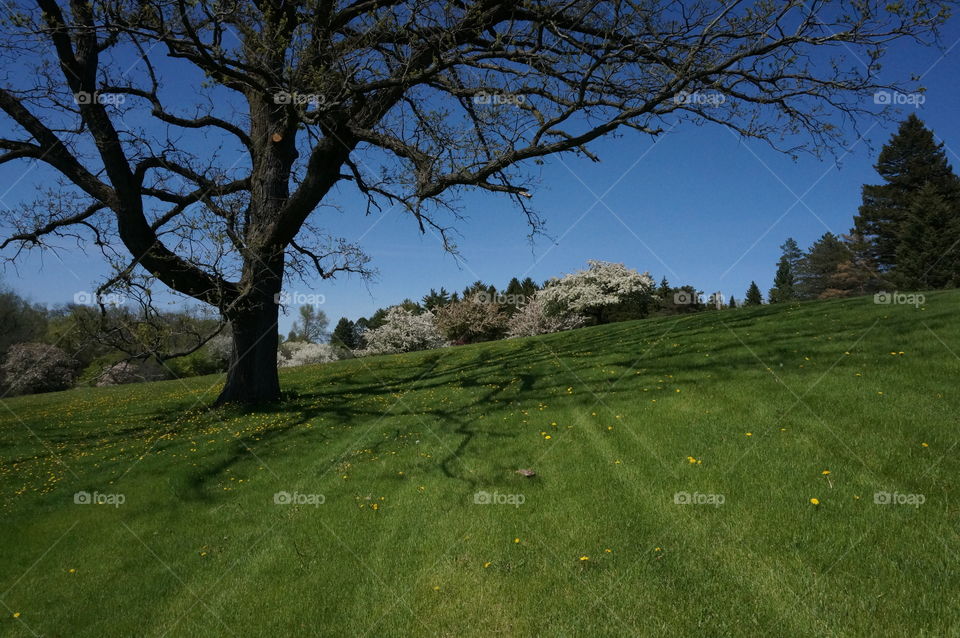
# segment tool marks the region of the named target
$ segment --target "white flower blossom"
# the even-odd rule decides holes
[[[594,260],[588,260],[588,269],[569,274],[559,279],[553,278],[537,295],[545,305],[547,314],[576,315],[591,315],[606,306],[615,305],[624,301],[629,295],[640,292],[650,292],[655,285],[648,273],[640,273],[621,264]]]
[[[368,355],[397,353],[438,348],[446,345],[446,341],[435,325],[433,314],[429,311],[417,314],[396,305],[388,310],[385,323],[378,328],[368,330],[364,335],[367,346],[362,354]]]

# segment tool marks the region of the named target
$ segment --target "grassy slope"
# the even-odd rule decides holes
[[[294,396],[281,409],[252,412],[205,410],[217,390],[215,377],[4,400],[0,413],[0,506],[3,512],[0,564],[0,634],[9,635],[89,636],[326,635],[533,635],[960,636],[956,456],[960,330],[956,315],[960,293],[930,293],[925,307],[876,306],[867,298],[622,323],[549,336],[286,370],[281,381]],[[121,507],[73,504],[76,490],[124,494]],[[926,495],[921,507],[873,504],[877,490]],[[277,490],[326,495],[320,507],[273,504]],[[724,494],[722,507],[673,504],[676,491]],[[473,504],[477,490],[525,495],[521,506]],[[513,473],[522,466],[537,470],[534,480]]]

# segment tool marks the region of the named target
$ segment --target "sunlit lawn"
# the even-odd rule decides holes
[[[960,293],[929,293],[924,307],[875,305],[870,298],[720,312],[609,325],[554,335],[287,370],[281,377],[290,398],[281,406],[253,412],[207,409],[219,389],[215,377],[7,399],[0,408],[0,506],[3,514],[0,562],[0,632],[18,636],[627,636],[960,636],[957,430],[960,335]],[[77,491],[123,503],[75,504]],[[481,490],[513,504],[476,504]],[[878,491],[915,504],[876,504]],[[289,492],[303,504],[274,503],[277,492]],[[677,504],[685,495],[714,504]]]

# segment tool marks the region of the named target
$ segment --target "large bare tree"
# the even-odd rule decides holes
[[[733,0],[727,2],[650,0],[305,0],[73,0],[36,0],[36,6],[8,3],[2,29],[0,164],[41,161],[59,173],[64,182],[10,219],[4,248],[12,259],[28,248],[51,246],[54,238],[71,237],[99,248],[116,268],[101,288],[143,285],[143,276],[216,307],[231,325],[235,349],[220,401],[260,402],[280,397],[275,358],[279,298],[285,271],[305,274],[308,266],[325,279],[341,272],[366,272],[366,261],[359,248],[333,237],[319,212],[346,188],[366,197],[366,213],[385,204],[402,207],[424,231],[436,232],[446,242],[459,190],[476,187],[512,198],[535,230],[540,224],[523,164],[567,151],[596,160],[588,145],[599,137],[629,128],[653,137],[680,123],[716,123],[786,151],[834,149],[872,109],[874,91],[904,88],[878,78],[878,61],[888,43],[903,38],[930,44],[946,15],[945,3],[921,1]]]

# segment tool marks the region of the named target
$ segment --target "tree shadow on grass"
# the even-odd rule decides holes
[[[603,397],[627,401],[635,396],[636,387],[621,376],[603,377],[596,371],[611,367],[679,377],[686,389],[713,378],[718,369],[732,374],[749,369],[767,373],[763,366],[798,356],[793,352],[817,332],[811,313],[796,313],[785,317],[784,338],[776,343],[769,339],[769,326],[762,327],[766,334],[762,341],[748,334],[758,320],[780,309],[762,309],[748,312],[728,311],[701,313],[656,321],[627,322],[526,339],[456,347],[397,357],[388,356],[342,362],[313,370],[291,371],[285,381],[291,385],[286,402],[256,408],[224,407],[226,417],[254,417],[261,414],[288,415],[288,421],[259,435],[260,441],[239,439],[227,457],[203,469],[190,480],[193,493],[201,495],[230,468],[270,445],[288,441],[301,427],[319,417],[364,428],[358,437],[351,431],[342,451],[324,466],[323,473],[347,459],[358,444],[378,455],[401,438],[382,438],[383,428],[377,424],[388,419],[413,420],[442,442],[445,453],[435,464],[444,477],[474,486],[485,479],[472,473],[465,459],[480,454],[479,441],[485,438],[515,439],[520,434],[493,427],[481,427],[474,416],[484,407],[510,398],[518,407],[550,398],[553,403],[572,401],[593,405]],[[449,406],[438,401],[423,411],[412,410],[404,396],[411,393],[440,393],[452,390]],[[575,380],[586,381],[587,392],[568,399],[564,390]],[[303,445],[315,445],[335,438],[311,429]],[[469,392],[467,403],[457,401],[459,391]],[[367,409],[368,404],[386,405],[387,409]],[[700,360],[701,351],[711,355]]]

